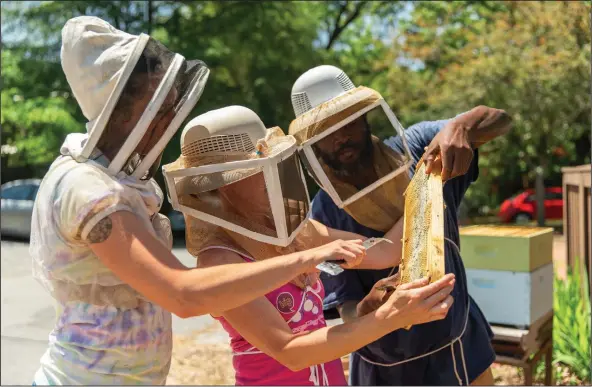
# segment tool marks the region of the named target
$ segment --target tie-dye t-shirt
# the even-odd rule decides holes
[[[170,367],[172,344],[171,315],[159,306],[145,299],[111,272],[91,250],[86,240],[90,231],[100,220],[117,211],[131,211],[170,248],[170,222],[158,213],[163,199],[162,191],[154,181],[139,181],[126,177],[116,178],[108,175],[101,163],[92,160],[80,163],[67,156],[62,156],[53,163],[41,184],[33,210],[30,250],[33,262],[33,274],[55,299],[57,317],[54,328],[49,335],[49,347],[43,356],[34,380],[37,385],[55,385],[164,384]]]

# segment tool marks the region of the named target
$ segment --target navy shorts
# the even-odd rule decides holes
[[[349,384],[353,386],[434,385],[459,385],[459,376],[464,386],[468,377],[470,384],[490,367],[496,358],[491,342],[493,335],[481,312],[478,308],[471,308],[477,313],[470,313],[465,333],[462,338],[462,352],[458,341],[454,345],[454,359],[450,346],[428,356],[390,367],[376,365],[366,362],[357,353],[353,353],[350,358],[350,377]]]

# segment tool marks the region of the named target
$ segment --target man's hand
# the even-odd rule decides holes
[[[430,143],[420,161],[426,163],[426,173],[441,170],[443,181],[465,174],[468,170],[473,157],[473,149],[497,137],[506,133],[510,130],[512,121],[510,117],[505,111],[484,106],[477,106],[466,113],[452,119],[446,125],[434,138]]]
[[[447,123],[443,129],[433,138],[422,158],[426,165],[425,171],[429,174],[434,170],[441,170],[442,180],[444,181],[465,174],[469,169],[473,156],[473,152],[469,138],[469,132],[470,128],[461,120],[453,119]]]
[[[360,317],[372,312],[377,309],[386,302],[398,285],[400,277],[399,271],[397,274],[382,279],[377,281],[369,293],[363,300],[358,303],[357,308],[357,316]]]

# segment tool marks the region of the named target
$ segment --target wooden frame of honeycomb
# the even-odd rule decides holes
[[[444,217],[443,186],[440,171],[434,171],[428,175],[425,172],[425,165],[421,160],[414,176],[405,192],[404,224],[402,246],[402,256],[399,268],[400,273],[400,284],[408,283],[427,276],[431,283],[443,277],[445,273],[444,246]],[[405,328],[410,329],[411,325]]]

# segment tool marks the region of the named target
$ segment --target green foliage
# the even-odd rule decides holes
[[[592,364],[591,347],[591,309],[587,276],[585,270],[581,270],[576,263],[575,270],[569,272],[565,280],[555,278],[554,285],[554,300],[553,353],[554,363],[567,366],[571,372],[584,382],[591,382],[590,365]]]
[[[518,190],[534,186],[534,168],[539,165],[544,167],[547,184],[561,185],[561,166],[590,163],[590,70],[590,4],[586,2],[421,2],[416,5],[409,20],[405,24],[394,50],[395,57],[418,64],[416,69],[406,66],[392,66],[389,73],[388,98],[407,125],[419,120],[448,118],[481,104],[504,109],[512,116],[514,125],[511,133],[482,147],[480,154],[481,175],[478,182],[467,194],[467,203],[473,207],[487,205],[492,207]]]
[[[34,66],[31,62],[18,56],[13,52],[7,50],[2,52],[3,87],[1,94],[1,102],[0,121],[2,128],[2,143],[16,147],[16,153],[4,156],[8,167],[26,165],[42,165],[50,163],[57,156],[57,152],[65,137],[68,133],[85,130],[82,122],[77,114],[77,107],[67,91],[61,91],[58,86],[52,90],[48,88],[41,93],[39,89],[27,83],[27,68]]]
[[[506,109],[514,119],[514,130],[508,135],[484,146],[480,151],[480,179],[467,194],[466,203],[470,208],[493,207],[517,191],[533,184],[533,170],[536,165],[544,165],[548,184],[559,185],[561,166],[590,162],[590,102],[588,89],[590,50],[589,21],[590,4],[583,2],[433,2],[349,1],[340,0],[331,2],[157,1],[70,1],[2,2],[2,143],[17,146],[18,153],[3,156],[3,166],[21,167],[33,163],[48,164],[57,154],[62,140],[67,133],[84,130],[85,121],[71,93],[60,65],[61,29],[68,18],[80,15],[95,15],[130,33],[147,32],[187,58],[203,59],[211,69],[210,79],[200,100],[189,118],[206,111],[234,104],[247,106],[258,113],[267,126],[280,126],[286,131],[293,116],[290,97],[291,85],[299,75],[315,65],[332,64],[342,68],[356,84],[370,86],[383,94],[405,127],[424,120],[449,118],[480,104]],[[173,161],[180,153],[178,134],[164,151],[163,163]],[[317,190],[311,180],[311,192]]]
[[[312,43],[316,37],[315,23],[319,20],[318,11],[306,3],[269,3],[261,4],[229,2],[210,2],[206,3],[189,3],[174,10],[170,19],[157,27],[162,34],[168,47],[181,53],[188,58],[198,58],[204,60],[212,71],[204,93],[191,116],[213,109],[235,104],[245,106],[257,112],[267,126],[279,126],[286,130],[293,116],[290,100],[290,91],[294,80],[310,67],[321,63],[313,48]],[[174,138],[165,155],[163,163],[177,158],[180,151],[178,138]]]

